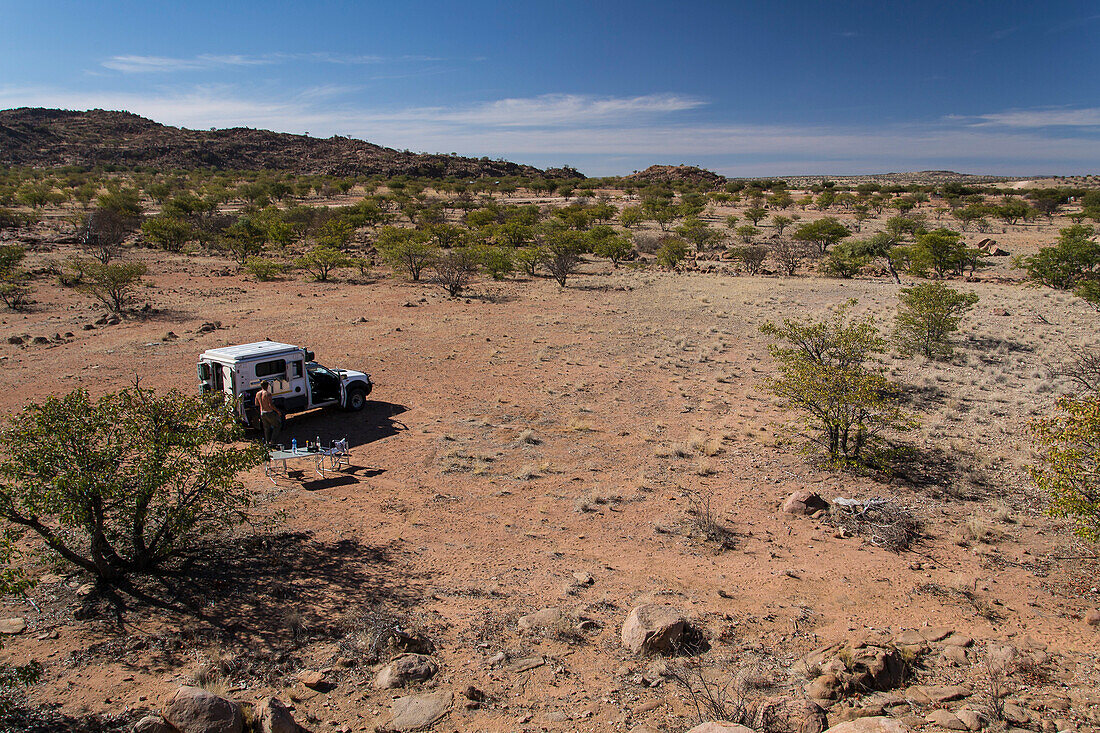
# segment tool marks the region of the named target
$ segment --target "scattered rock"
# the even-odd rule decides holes
[[[590,573],[583,571],[573,572],[572,576],[577,584],[583,586],[590,586],[594,585],[595,581],[594,577]]]
[[[431,656],[416,654],[402,654],[388,663],[379,671],[374,680],[374,688],[379,689],[389,689],[407,686],[412,683],[428,680],[438,672],[439,665]]]
[[[301,729],[294,720],[287,706],[274,696],[261,701],[256,710],[256,718],[259,722],[259,733],[299,733]]]
[[[803,489],[795,492],[788,497],[783,503],[781,509],[782,512],[800,515],[811,515],[818,511],[827,510],[829,506],[828,502],[814,492],[807,489]]]
[[[116,314],[113,314],[106,318],[104,322],[105,325],[118,325],[121,321],[120,317]]]
[[[560,624],[563,619],[563,614],[560,609],[548,607],[527,615],[521,616],[518,621],[518,628],[522,631],[542,630],[551,629]]]
[[[13,618],[0,619],[0,634],[9,635],[15,635],[23,633],[26,629],[26,621],[21,617],[11,617]]]
[[[391,718],[379,728],[379,730],[396,732],[421,730],[430,726],[447,714],[453,702],[453,693],[449,691],[440,691],[432,693],[398,698],[391,704]]]
[[[828,729],[826,733],[908,733],[908,728],[900,722],[891,718],[882,716],[860,718],[835,725]]]
[[[236,703],[199,688],[185,686],[176,691],[164,716],[165,720],[183,733],[243,733],[243,718],[241,710]]]
[[[82,330],[87,331],[94,330],[96,329],[95,325],[91,324],[85,324],[82,326]]]
[[[968,648],[973,644],[973,640],[971,637],[957,633],[953,633],[941,641],[944,646]]]
[[[168,331],[162,336],[161,341],[166,342],[176,340],[178,337],[174,332]]]
[[[981,718],[976,711],[969,709],[959,709],[955,714],[958,719],[965,725],[967,730],[974,731],[980,730],[982,726]]]
[[[1085,622],[1091,626],[1096,626],[1100,625],[1100,609],[1092,609],[1085,614]]]
[[[1003,708],[1004,719],[1009,723],[1016,726],[1023,727],[1027,726],[1031,721],[1031,716],[1026,709],[1014,703],[1006,703]]]
[[[941,709],[931,711],[926,717],[925,720],[942,728],[950,730],[968,730],[968,727],[954,714],[947,710]]]
[[[7,343],[13,345],[22,345],[24,342],[24,338],[18,335],[14,335],[7,338]]]
[[[546,660],[542,657],[528,657],[516,661],[511,668],[513,672],[522,673],[543,666]]]
[[[811,698],[818,700],[835,700],[840,696],[844,686],[840,679],[834,674],[828,673],[820,675],[810,682],[806,689],[806,694]]]
[[[168,723],[160,716],[149,715],[142,718],[134,725],[133,733],[177,733],[177,729],[172,726]]]
[[[307,670],[300,673],[297,676],[298,681],[308,688],[321,692],[326,692],[332,689],[336,686],[334,681],[326,674],[322,671]]]
[[[696,726],[690,729],[687,733],[755,733],[752,729],[742,725],[726,721],[711,721]]]
[[[907,698],[916,702],[924,704],[939,704],[962,699],[973,693],[970,689],[959,685],[930,685],[910,687],[905,693]]]
[[[777,697],[765,700],[750,710],[752,727],[757,730],[775,730],[790,733],[821,733],[828,728],[828,721],[825,710],[819,705],[810,700],[784,697]]]
[[[42,345],[50,343],[49,338],[42,336],[35,336],[32,341],[35,345]]]
[[[635,608],[631,611],[624,622],[621,632],[622,644],[634,654],[670,653],[675,650],[682,642],[687,624],[681,613],[670,606],[647,604]]]
[[[211,322],[206,322],[198,327],[197,332],[200,333],[208,333],[213,332],[218,328],[215,324]]]

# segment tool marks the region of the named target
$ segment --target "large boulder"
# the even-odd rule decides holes
[[[262,700],[256,710],[256,718],[259,724],[259,733],[300,733],[301,729],[294,720],[287,706],[277,698],[272,697]]]
[[[418,654],[402,654],[395,658],[383,667],[377,674],[374,680],[374,688],[379,689],[390,689],[407,686],[412,683],[425,681],[435,675],[439,668],[438,663],[430,656]]]
[[[752,729],[742,725],[726,721],[709,721],[696,726],[689,730],[688,733],[756,733]]]
[[[646,604],[633,608],[622,625],[621,636],[623,645],[635,654],[653,654],[674,652],[682,642],[686,627],[686,621],[681,613],[670,605]]]
[[[909,733],[909,728],[893,718],[881,716],[862,717],[835,725],[828,729],[825,733]]]
[[[407,731],[415,731],[427,728],[447,714],[453,702],[453,693],[446,690],[427,694],[402,697],[394,701],[391,706],[391,718],[377,729],[381,731],[397,733]]]
[[[807,489],[803,489],[793,493],[782,503],[781,512],[803,515],[810,515],[821,510],[827,510],[829,506],[828,502],[815,492]]]
[[[165,720],[183,733],[243,733],[243,715],[237,704],[200,688],[185,686],[175,692],[164,715]]]

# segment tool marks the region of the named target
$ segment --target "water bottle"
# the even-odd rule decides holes
[[[295,437],[292,441],[291,445],[292,453],[296,453],[297,451],[297,441]]]
[[[316,440],[315,444],[318,452],[320,452],[321,448],[321,443],[319,435],[317,437],[316,435]]]

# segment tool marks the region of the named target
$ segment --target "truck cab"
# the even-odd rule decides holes
[[[272,340],[206,350],[199,356],[198,377],[202,392],[222,392],[235,401],[240,419],[250,427],[259,427],[259,414],[253,402],[263,380],[270,382],[274,404],[286,415],[321,407],[338,407],[354,411],[362,410],[373,386],[369,375],[358,371],[329,368],[315,362],[313,351]]]

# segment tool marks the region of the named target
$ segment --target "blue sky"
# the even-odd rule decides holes
[[[700,165],[727,175],[839,174],[935,169],[1014,175],[1100,173],[1100,2],[932,2],[906,1],[641,2],[556,0],[496,2],[249,2],[193,0],[171,2],[0,2],[0,106],[125,109],[168,124],[199,128],[247,126],[326,137],[338,133],[401,149],[505,158],[541,166],[571,164],[590,175],[623,174],[656,163]]]

